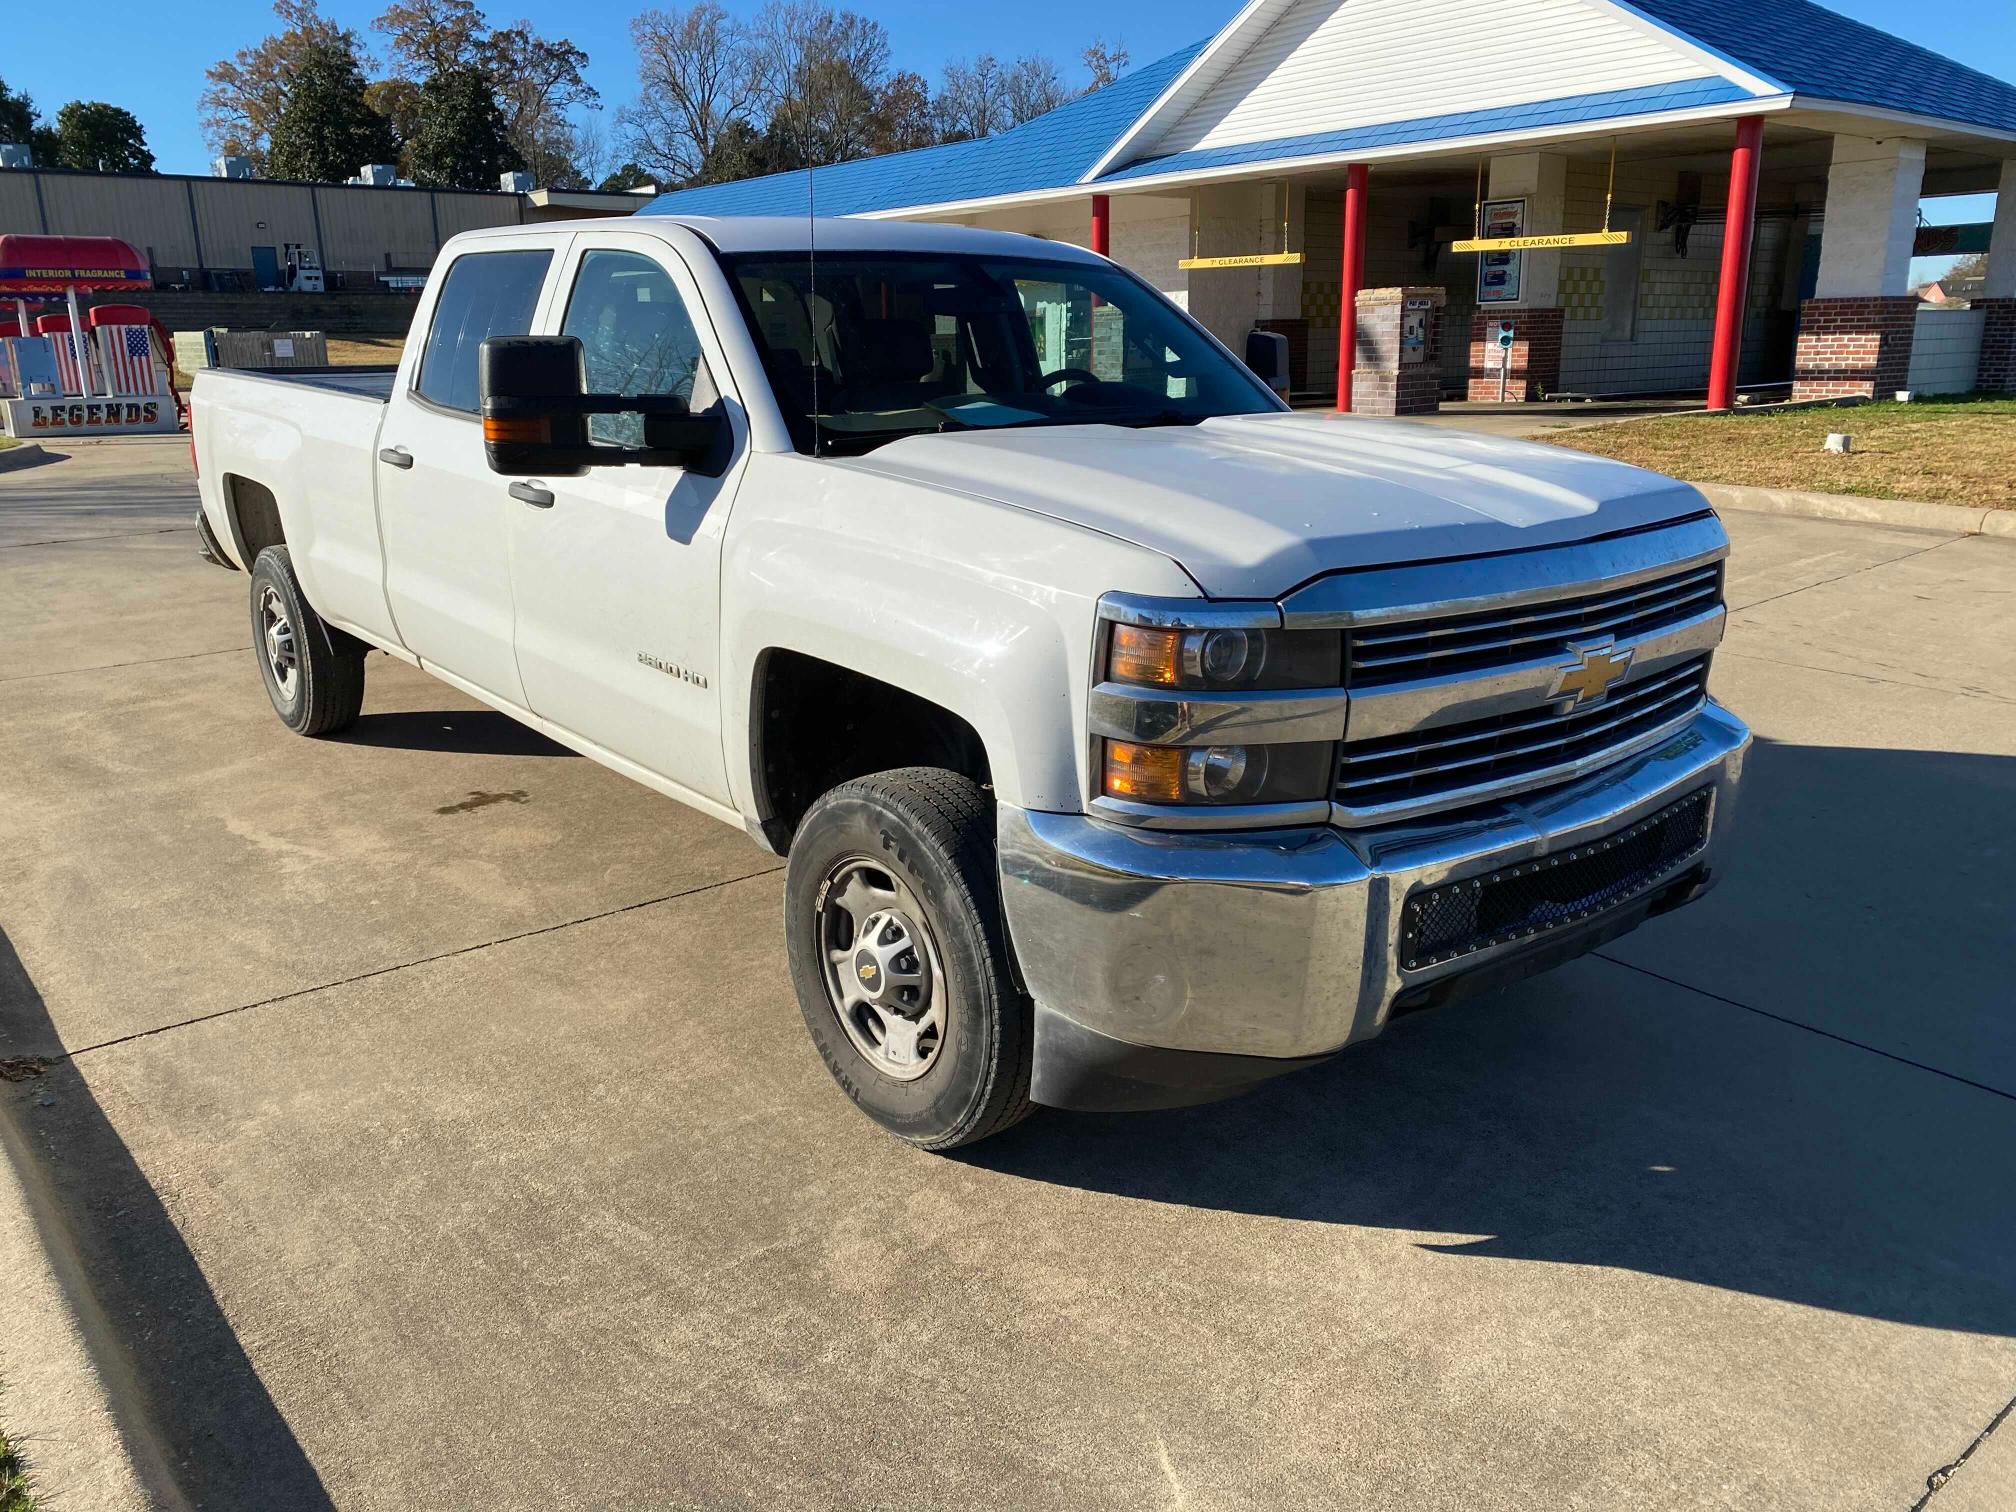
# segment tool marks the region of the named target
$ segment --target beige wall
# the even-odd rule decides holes
[[[363,275],[393,269],[422,271],[431,265],[441,242],[461,231],[519,223],[521,201],[514,195],[137,175],[106,175],[0,170],[0,232],[116,236],[150,256],[159,277],[176,280],[183,269],[250,269],[253,246],[269,246],[281,254],[289,242],[316,248],[326,269]]]
[[[403,270],[423,269],[431,263],[437,248],[429,194],[413,190],[371,190],[324,188],[317,191],[323,225],[325,266],[333,269],[386,271],[386,255],[390,253],[393,268]],[[451,234],[448,225],[441,225],[441,238]]]

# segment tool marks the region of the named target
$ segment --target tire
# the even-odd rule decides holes
[[[801,822],[790,848],[786,885],[786,929],[793,983],[808,1030],[835,1081],[869,1117],[900,1138],[927,1150],[947,1150],[997,1134],[1028,1116],[1033,1008],[1014,980],[1000,914],[992,803],[975,782],[943,769],[920,767],[884,772],[846,783],[821,796]],[[886,993],[880,1005],[845,998],[868,991],[871,982]]]
[[[260,551],[250,574],[253,649],[269,699],[283,723],[300,735],[318,736],[336,732],[355,722],[362,707],[365,649],[350,637],[325,625],[308,603],[293,572],[287,547],[273,546]]]

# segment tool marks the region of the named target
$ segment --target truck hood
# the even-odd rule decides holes
[[[1707,508],[1697,489],[1661,475],[1573,451],[1403,421],[1270,413],[1212,419],[1193,426],[1134,428],[1098,425],[940,433],[895,441],[850,464],[870,472],[978,496],[1090,528],[1164,554],[1182,566],[1209,598],[1276,597],[1325,572],[1551,545],[1668,521]]]

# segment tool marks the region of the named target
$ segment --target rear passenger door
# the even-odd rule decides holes
[[[484,338],[531,333],[566,237],[547,244],[508,238],[460,252],[436,281],[419,351],[406,353],[379,436],[376,466],[379,521],[385,556],[386,595],[401,641],[432,669],[499,701],[523,708],[527,700],[515,660],[509,526],[520,506],[508,495],[509,480],[488,469],[480,424],[477,361]]]
[[[551,502],[517,503],[510,509],[517,657],[530,707],[539,715],[689,795],[726,804],[728,793],[718,713],[718,581],[721,535],[747,452],[747,425],[734,394],[722,392],[726,363],[690,273],[673,249],[657,237],[586,231],[576,237],[543,329],[580,339],[589,391],[681,396],[697,411],[723,407],[735,433],[733,456],[719,478],[662,466],[612,466],[540,481]],[[591,440],[610,445],[643,446],[642,421],[634,414],[591,418]]]

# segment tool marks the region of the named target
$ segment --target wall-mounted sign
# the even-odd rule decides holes
[[[1479,263],[1477,297],[1478,305],[1516,303],[1520,298],[1523,257],[1516,248],[1506,247],[1483,251]],[[1478,245],[1486,246],[1523,237],[1526,205],[1525,199],[1486,201],[1480,207]]]

